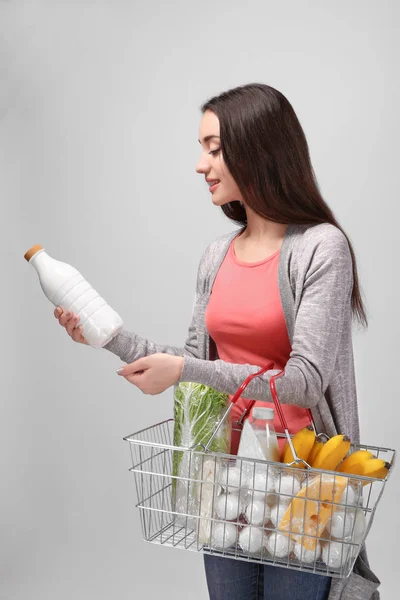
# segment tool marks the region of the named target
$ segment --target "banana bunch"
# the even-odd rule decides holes
[[[341,435],[335,436],[325,443],[317,437],[312,426],[310,425],[303,428],[296,433],[292,439],[292,443],[296,452],[297,456],[305,461],[312,467],[327,470],[334,470],[339,463],[341,462],[348,452],[350,447],[350,441],[348,437]],[[294,459],[289,443],[286,441],[282,451],[281,460],[284,463],[291,463]],[[299,463],[292,466],[298,468],[305,468],[304,463]]]
[[[366,450],[358,450],[347,456],[350,449],[351,441],[346,435],[341,434],[334,436],[324,443],[315,433],[313,427],[309,425],[298,431],[292,438],[292,443],[298,457],[307,462],[312,468],[377,478],[385,478],[391,465],[370,452]],[[281,463],[291,463],[294,459],[289,443],[286,441],[281,454]],[[305,468],[304,463],[298,463],[291,466],[297,468]],[[365,481],[363,486],[371,482]]]
[[[378,458],[370,452],[366,450],[359,450],[354,452],[340,463],[336,469],[339,472],[384,479],[387,475],[391,465],[383,460]],[[363,486],[367,485],[370,481],[364,481]]]

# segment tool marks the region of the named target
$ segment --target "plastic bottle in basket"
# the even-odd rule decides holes
[[[95,348],[101,348],[111,340],[121,329],[123,325],[122,319],[92,287],[79,272],[69,264],[56,260],[48,255],[42,246],[36,245],[27,251],[24,257],[37,271],[42,289],[48,299],[56,306],[61,306],[64,311],[69,310],[80,316],[80,323],[83,327],[83,335],[89,345]]]
[[[242,430],[238,452],[238,456],[263,460],[276,461],[280,461],[280,454],[278,442],[273,422],[274,416],[274,409],[265,407],[254,407],[250,417],[244,421],[244,425]]]

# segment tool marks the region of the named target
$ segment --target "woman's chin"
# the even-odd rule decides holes
[[[222,206],[229,203],[230,201],[230,200],[219,198],[218,198],[215,193],[213,196],[212,194],[212,201],[214,205],[218,206]]]

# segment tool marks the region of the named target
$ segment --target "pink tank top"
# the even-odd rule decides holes
[[[291,348],[279,292],[278,279],[279,250],[264,260],[252,263],[242,262],[236,256],[233,243],[240,234],[232,240],[226,256],[215,278],[205,316],[207,329],[216,344],[219,358],[227,362],[238,364],[249,364],[263,367],[273,360],[275,369],[283,369],[290,356]],[[311,422],[306,409],[293,405],[283,404],[282,408],[288,423],[289,430],[292,434]],[[250,400],[239,397],[231,412],[233,422],[238,420],[248,405]],[[232,432],[231,454],[236,454],[241,433]],[[275,410],[274,417],[274,425],[277,432],[284,432]],[[274,403],[257,401],[254,406],[274,407]],[[281,449],[285,440],[278,437]]]

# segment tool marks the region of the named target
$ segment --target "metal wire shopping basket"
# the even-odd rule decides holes
[[[266,367],[246,379],[232,398],[230,405],[207,445],[185,448],[173,445],[174,420],[170,419],[141,430],[124,438],[130,445],[134,478],[144,540],[151,543],[258,563],[268,564],[340,578],[348,577],[371,527],[377,506],[389,476],[383,479],[315,469],[297,456],[275,388],[275,380],[283,375],[284,370],[270,378],[270,387],[275,406],[285,432],[276,435],[288,439],[294,459],[289,465],[279,462],[252,459],[208,451],[208,447],[234,404],[250,381],[272,367],[269,363]],[[350,452],[364,448],[393,466],[396,452],[392,449],[352,443]],[[187,478],[174,474],[174,456],[178,452],[186,456],[188,467]],[[179,486],[180,503],[176,495]],[[311,412],[310,419],[316,433]],[[243,424],[236,422],[236,428]]]

